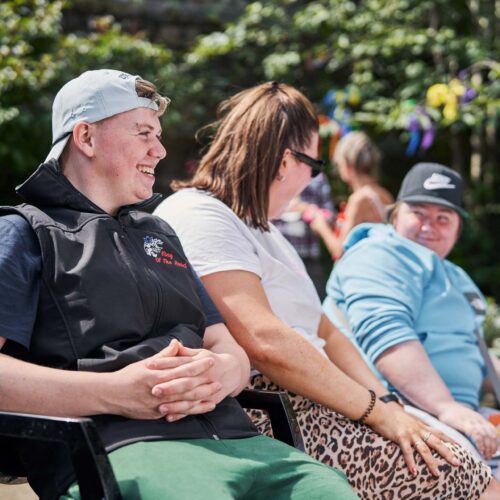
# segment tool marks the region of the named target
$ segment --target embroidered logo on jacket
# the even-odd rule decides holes
[[[144,249],[147,255],[153,257],[157,257],[160,253],[163,247],[163,241],[157,238],[150,236],[144,236]]]
[[[163,248],[164,242],[160,239],[149,236],[144,236],[144,248],[145,252],[148,256],[153,257],[157,264],[172,265],[185,269],[189,268],[187,262],[180,261],[175,257],[173,252],[164,250]]]

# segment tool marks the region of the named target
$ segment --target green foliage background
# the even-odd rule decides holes
[[[351,107],[353,127],[366,129],[383,149],[382,180],[395,194],[405,173],[416,161],[440,161],[458,170],[467,182],[466,203],[471,216],[465,224],[461,240],[451,258],[469,271],[484,292],[500,298],[500,264],[497,257],[500,244],[499,218],[500,212],[500,176],[496,143],[500,110],[500,63],[494,59],[500,53],[495,31],[495,1],[439,0],[367,0],[363,1],[327,0],[319,1],[269,0],[250,3],[241,17],[221,31],[202,37],[186,57],[182,70],[193,78],[189,91],[197,105],[187,121],[198,125],[206,115],[213,115],[215,104],[240,88],[266,80],[282,80],[302,88],[317,104],[321,112],[324,94],[331,89],[355,88],[360,97],[359,104]],[[425,106],[426,89],[437,83],[449,84],[463,69],[466,73],[465,83],[477,91],[477,98],[461,106],[455,118],[446,117],[440,108]],[[429,151],[410,157],[404,154],[409,139],[408,116],[415,104],[423,105],[435,122],[438,136]],[[332,170],[331,181],[337,200],[346,195],[345,188]],[[205,95],[203,101],[195,97],[201,92]]]
[[[125,33],[110,18],[98,18],[94,32],[86,34],[62,33],[61,23],[63,10],[67,3],[62,1],[31,0],[27,1],[14,0],[0,3],[0,194],[2,203],[14,203],[20,201],[14,196],[13,187],[27,176],[46,156],[51,139],[51,104],[56,92],[65,82],[86,70],[109,67],[118,68],[127,68],[155,82],[168,82],[162,85],[168,95],[173,89],[168,88],[169,76],[176,70],[171,65],[172,55],[167,48],[149,42],[144,33],[133,36]],[[175,115],[170,114],[169,121],[175,121]]]
[[[466,269],[486,293],[500,299],[500,265],[498,261],[500,198],[500,175],[497,150],[500,92],[499,48],[495,22],[498,6],[494,0],[269,0],[249,3],[241,16],[218,31],[198,38],[184,51],[172,51],[158,39],[152,40],[146,24],[135,34],[125,33],[111,17],[96,17],[93,28],[85,33],[63,33],[61,20],[68,3],[61,1],[31,0],[8,0],[0,4],[0,193],[2,203],[17,202],[12,189],[45,157],[50,141],[50,105],[56,91],[67,80],[87,69],[114,67],[137,73],[158,84],[163,92],[174,99],[164,124],[166,131],[181,139],[171,146],[173,157],[177,146],[182,162],[191,158],[197,148],[192,138],[198,128],[214,119],[216,104],[239,89],[267,80],[282,80],[299,87],[323,110],[323,96],[331,89],[356,89],[360,101],[351,107],[353,125],[368,131],[383,150],[382,181],[395,193],[404,174],[413,163],[423,160],[441,161],[460,171],[467,183],[466,203],[471,214],[452,258]],[[442,107],[426,108],[436,122],[437,136],[432,148],[413,157],[406,156],[408,114],[416,103],[424,106],[427,89],[437,83],[450,83],[463,70],[467,70],[466,83],[477,91],[479,97],[461,106],[455,118],[444,117]],[[332,169],[331,174],[336,200],[347,193]],[[217,24],[211,13],[210,25]]]

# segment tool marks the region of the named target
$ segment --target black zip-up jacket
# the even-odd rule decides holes
[[[39,241],[42,259],[42,279],[37,315],[29,351],[25,351],[16,344],[7,342],[2,351],[33,363],[70,370],[115,371],[133,362],[149,357],[167,346],[171,339],[177,338],[187,347],[198,348],[202,346],[205,321],[189,264],[177,236],[164,220],[139,210],[159,197],[138,205],[122,207],[113,218],[76,190],[61,172],[55,160],[41,165],[31,177],[16,190],[28,204],[3,208],[0,213],[19,213],[29,222]],[[173,423],[162,420],[135,420],[113,415],[94,416],[100,434],[108,451],[139,440],[206,438],[236,438],[254,436],[257,431],[234,398],[227,397],[211,412],[202,415],[190,416]],[[68,460],[61,450],[49,450],[48,444],[39,448],[29,444],[21,450],[31,485],[42,498],[51,498],[61,493],[72,481],[71,473],[62,464]]]

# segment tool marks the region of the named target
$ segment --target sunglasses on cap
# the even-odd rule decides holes
[[[293,155],[300,161],[308,165],[312,170],[311,174],[313,178],[317,176],[324,171],[325,161],[318,159],[313,158],[306,154],[295,150],[290,150]]]

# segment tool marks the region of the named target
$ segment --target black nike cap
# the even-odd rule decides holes
[[[425,203],[441,205],[451,208],[456,211],[463,217],[469,216],[463,207],[463,197],[464,185],[463,180],[459,173],[443,165],[436,163],[418,163],[410,169],[403,180],[400,190],[397,197],[397,201],[401,201],[409,203]]]

